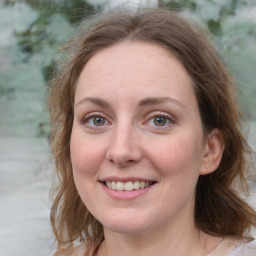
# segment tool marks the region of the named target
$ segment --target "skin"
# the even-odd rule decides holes
[[[204,134],[192,80],[181,63],[173,56],[160,46],[143,42],[126,42],[103,49],[92,57],[83,69],[78,81],[75,96],[74,119],[70,145],[74,179],[78,192],[89,211],[103,224],[105,240],[98,255],[120,255],[120,251],[125,255],[206,255],[219,243],[220,239],[212,237],[197,230],[194,223],[194,212],[195,190],[199,175],[204,175],[214,171],[218,166],[222,156],[223,148],[220,132],[216,129],[205,135]],[[114,198],[107,193],[102,182],[111,177],[121,179],[126,178],[143,179],[154,181],[154,185],[149,187],[144,194],[131,199],[123,198]],[[100,126],[95,122],[96,118],[100,122]],[[160,125],[157,121],[157,117],[161,120]]]

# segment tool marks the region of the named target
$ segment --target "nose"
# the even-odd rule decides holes
[[[114,131],[113,131],[107,152],[106,157],[109,161],[117,165],[122,168],[129,166],[140,161],[142,157],[142,152],[140,146],[139,136],[136,136],[136,132],[134,129],[125,127],[126,128],[118,128]]]

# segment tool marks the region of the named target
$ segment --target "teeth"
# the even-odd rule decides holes
[[[136,189],[140,189],[140,182],[139,181],[135,181],[133,184],[133,187],[136,191]]]
[[[116,190],[121,191],[123,191],[125,188],[125,184],[122,182],[118,181],[116,184]],[[112,184],[112,183],[111,182],[111,184]]]
[[[114,191],[116,188],[116,182],[112,181],[111,183],[111,187]],[[110,187],[110,186],[109,185],[109,187]]]
[[[151,185],[153,183],[146,181],[131,181],[125,182],[117,181],[107,181],[106,184],[107,187],[113,190],[124,191],[129,191],[141,189],[145,188]]]
[[[130,182],[125,182],[124,186],[124,190],[128,191],[132,191],[133,189],[133,182],[129,181]]]

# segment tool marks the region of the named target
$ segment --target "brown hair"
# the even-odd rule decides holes
[[[49,95],[49,106],[51,122],[51,148],[56,165],[59,182],[55,189],[55,197],[51,211],[51,222],[58,244],[59,248],[72,246],[74,241],[86,241],[96,250],[104,238],[102,225],[89,212],[79,196],[74,183],[69,149],[73,118],[73,109],[75,89],[77,80],[86,63],[95,53],[108,46],[126,41],[143,41],[155,43],[165,48],[177,57],[182,63],[193,80],[197,99],[204,128],[207,133],[216,127],[222,131],[225,148],[221,163],[215,172],[204,176],[200,176],[197,185],[195,208],[195,222],[199,229],[209,234],[217,236],[242,236],[248,231],[251,225],[256,225],[256,212],[243,200],[238,196],[239,190],[237,184],[242,184],[243,189],[248,192],[248,187],[245,177],[249,170],[248,161],[253,152],[241,133],[240,122],[240,112],[235,101],[236,97],[233,82],[227,70],[211,45],[206,35],[199,30],[195,28],[173,11],[158,9],[131,11],[124,9],[98,15],[92,19],[84,21],[79,28],[78,32],[66,46],[64,50],[66,58],[64,65],[60,66],[55,77],[52,81],[52,86]]]

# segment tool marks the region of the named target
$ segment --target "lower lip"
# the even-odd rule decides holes
[[[128,191],[123,191],[113,190],[109,188],[105,185],[102,182],[101,184],[106,193],[112,198],[120,200],[132,200],[137,198],[143,195],[148,192],[153,188],[155,184],[153,184],[145,188],[136,190]]]

